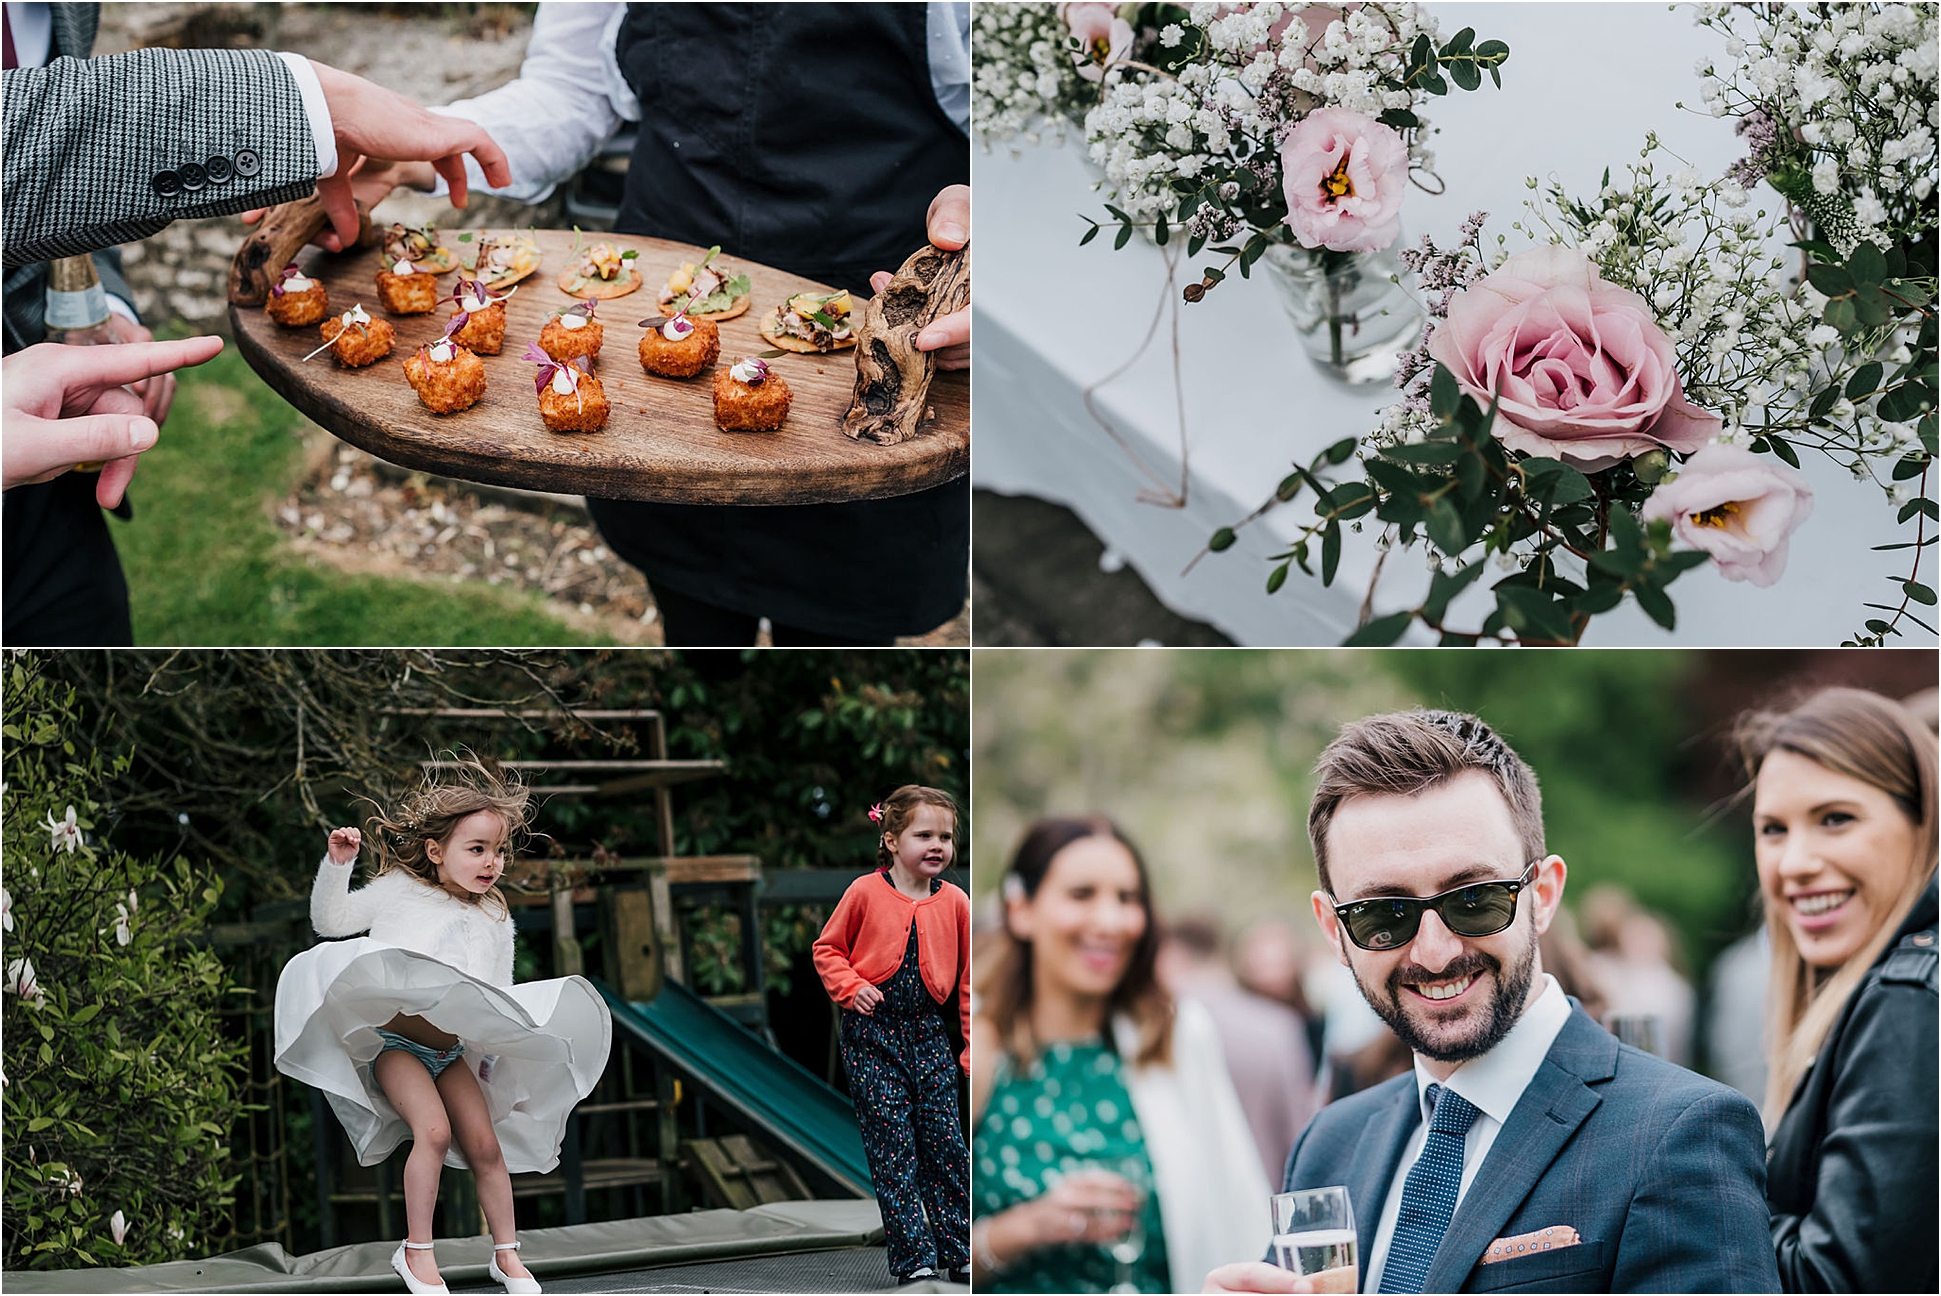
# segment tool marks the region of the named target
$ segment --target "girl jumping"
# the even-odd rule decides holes
[[[968,1154],[958,1114],[959,1071],[968,1071],[968,1049],[953,1058],[941,1007],[956,993],[966,1041],[969,1037],[970,908],[967,893],[939,877],[954,859],[957,810],[954,800],[941,790],[909,784],[870,811],[882,830],[876,871],[849,886],[814,946],[814,961],[828,993],[841,1008],[840,1047],[885,1228],[889,1269],[901,1283],[933,1278],[969,1282]]]
[[[353,890],[349,881],[365,835],[352,826],[333,830],[313,888],[312,925],[325,938],[368,936],[319,944],[290,960],[279,980],[276,1009],[277,1065],[282,1072],[324,1091],[364,1165],[380,1164],[408,1136],[412,1144],[403,1175],[407,1233],[391,1262],[411,1293],[447,1293],[432,1253],[434,1210],[442,1167],[470,1168],[495,1247],[488,1273],[511,1293],[538,1293],[541,1287],[519,1260],[510,1172],[548,1172],[556,1166],[566,1117],[603,1074],[612,1026],[598,993],[579,976],[513,986],[513,922],[498,883],[528,825],[529,793],[513,779],[467,761],[455,775],[433,776],[392,815],[380,813],[367,822],[377,857],[369,884]]]

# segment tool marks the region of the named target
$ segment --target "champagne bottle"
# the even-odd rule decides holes
[[[46,341],[72,345],[110,345],[115,341],[109,329],[110,313],[105,292],[90,254],[53,259],[48,264],[44,319]],[[78,472],[99,472],[104,465],[103,461],[75,465]]]
[[[49,261],[45,302],[46,341],[74,345],[112,344],[114,340],[108,328],[110,315],[105,291],[100,282],[92,257],[86,254]]]

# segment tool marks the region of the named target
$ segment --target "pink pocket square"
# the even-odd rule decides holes
[[[1491,1243],[1479,1260],[1479,1264],[1491,1264],[1535,1253],[1578,1245],[1581,1240],[1576,1230],[1568,1226],[1553,1226],[1541,1230],[1516,1236],[1500,1238]]]

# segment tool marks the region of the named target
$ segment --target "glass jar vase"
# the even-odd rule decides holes
[[[1292,320],[1303,352],[1319,369],[1342,382],[1359,385],[1393,379],[1400,354],[1416,344],[1425,321],[1421,310],[1399,283],[1402,268],[1393,247],[1373,252],[1342,252],[1274,242],[1262,258]]]

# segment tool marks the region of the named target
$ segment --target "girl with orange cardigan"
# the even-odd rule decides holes
[[[968,1071],[968,1048],[954,1057],[942,1009],[954,993],[959,1000],[964,1040],[969,1038],[970,905],[966,892],[940,878],[954,860],[957,810],[953,798],[937,789],[907,784],[869,812],[882,829],[877,870],[849,886],[814,946],[814,963],[829,994],[841,1009],[840,1045],[885,1229],[889,1269],[901,1284],[937,1278],[969,1283],[968,1153],[958,1113],[959,1071]]]

